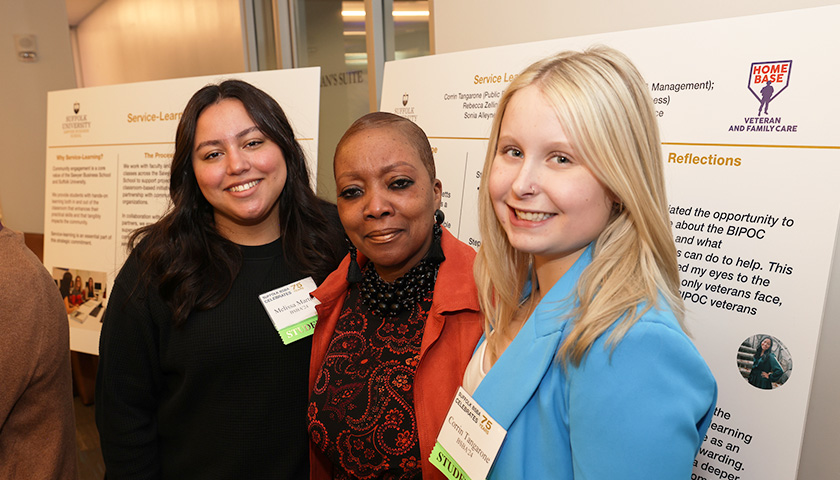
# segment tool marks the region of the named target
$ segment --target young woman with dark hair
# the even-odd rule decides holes
[[[753,366],[748,377],[748,382],[752,385],[762,389],[773,389],[773,382],[778,382],[784,373],[784,371],[773,352],[773,339],[767,335],[762,340],[757,349],[753,359]]]
[[[72,313],[79,308],[72,300],[71,293],[73,286],[73,275],[67,270],[63,275],[59,283],[59,290],[65,305],[65,309],[68,314]]]
[[[302,150],[282,109],[269,95],[245,82],[231,80],[202,88],[189,101],[178,126],[170,182],[171,207],[159,221],[135,232],[128,241],[132,251],[116,280],[103,323],[96,393],[96,415],[109,479],[132,478],[306,478],[308,471],[306,416],[308,370],[311,338],[284,345],[258,296],[310,276],[319,284],[338,264],[346,249],[335,206],[314,196]]]
[[[95,294],[95,285],[93,280],[92,277],[89,277],[84,290],[85,296],[84,294],[85,299],[92,298],[94,298]]]

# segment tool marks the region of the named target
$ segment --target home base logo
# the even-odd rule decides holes
[[[89,133],[91,124],[87,117],[87,114],[80,114],[81,106],[79,102],[75,102],[72,107],[73,113],[72,115],[67,115],[62,123],[62,129],[64,134],[70,135],[71,138],[81,137],[85,133]]]
[[[404,93],[401,100],[402,107],[398,107],[393,110],[395,114],[403,117],[413,121],[413,122],[417,123],[417,116],[415,113],[413,106],[408,107],[409,99],[409,93]]]
[[[755,62],[750,65],[749,77],[747,87],[751,94],[758,102],[756,116],[745,117],[743,125],[731,125],[728,131],[745,132],[797,132],[797,125],[783,124],[782,117],[773,113],[775,105],[774,100],[789,87],[792,67],[792,60],[782,60],[778,61]]]
[[[771,101],[780,95],[789,85],[790,74],[792,65],[792,60],[783,61],[752,63],[750,70],[750,79],[748,83],[748,88],[755,98],[759,101],[758,116],[760,116],[763,108],[765,116],[769,115],[768,110]]]

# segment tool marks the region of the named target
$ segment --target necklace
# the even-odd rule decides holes
[[[435,262],[428,258],[426,258],[392,283],[388,283],[380,277],[372,263],[368,263],[365,267],[362,280],[359,284],[361,298],[372,313],[386,315],[396,315],[403,311],[410,310],[427,294],[433,290],[439,265],[439,262]]]

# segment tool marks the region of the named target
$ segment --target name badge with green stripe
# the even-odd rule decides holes
[[[484,480],[488,474],[507,432],[488,415],[462,387],[460,387],[444,422],[429,460],[451,480]]]
[[[316,284],[310,276],[301,280],[266,293],[259,295],[260,300],[274,325],[284,344],[289,344],[293,342],[312,335],[317,321],[317,314],[314,307],[320,303],[309,294],[316,289]]]

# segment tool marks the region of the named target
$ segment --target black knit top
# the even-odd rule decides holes
[[[242,247],[243,265],[225,301],[209,311],[192,313],[181,329],[172,328],[170,312],[153,285],[148,291],[135,291],[140,270],[135,253],[130,256],[116,280],[103,321],[96,391],[96,419],[109,480],[135,478],[192,479],[308,479],[307,382],[311,337],[285,346],[257,296],[302,278],[283,261],[279,240],[264,246]]]

